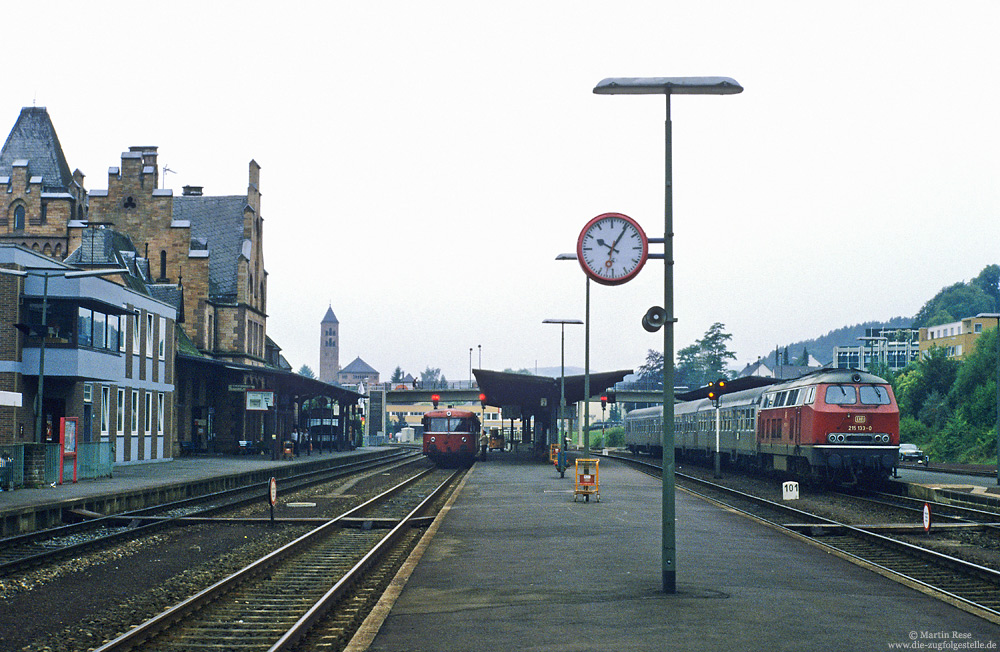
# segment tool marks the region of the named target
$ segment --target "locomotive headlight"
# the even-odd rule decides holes
[[[834,443],[836,440],[836,435],[832,433],[829,433],[827,439],[829,443]]]
[[[838,434],[836,437],[836,442],[841,443],[845,442],[846,438],[844,434]]]
[[[429,439],[430,442],[433,443],[436,441],[436,438],[432,436]]]

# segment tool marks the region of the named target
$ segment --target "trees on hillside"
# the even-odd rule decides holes
[[[680,349],[677,353],[674,381],[675,386],[685,386],[691,388],[700,387],[720,378],[729,378],[729,373],[726,367],[728,360],[736,360],[736,354],[728,350],[728,342],[732,339],[732,335],[726,332],[724,324],[717,322],[710,326],[703,337],[691,345]],[[648,350],[646,361],[639,369],[640,377],[646,386],[655,387],[662,387],[663,361],[663,352]]]
[[[932,458],[946,461],[969,462],[992,460],[996,455],[996,368],[998,352],[997,329],[989,329],[982,334],[972,352],[962,362],[948,358],[943,349],[934,348],[922,359],[910,365],[893,379],[894,390],[899,404],[901,440],[919,443]]]
[[[1000,265],[988,265],[973,279],[968,283],[960,282],[944,288],[924,305],[914,318],[913,324],[915,328],[938,325],[955,321],[984,312],[995,312],[1000,306]]]

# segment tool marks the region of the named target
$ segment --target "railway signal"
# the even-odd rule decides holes
[[[431,400],[434,408],[436,409],[438,406],[440,399],[440,395],[438,394],[432,394],[431,396]]]
[[[608,396],[606,395],[602,395],[601,398],[601,405],[603,411],[607,406],[608,402]]]

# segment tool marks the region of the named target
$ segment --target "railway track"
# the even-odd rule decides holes
[[[248,485],[147,508],[113,515],[85,514],[87,520],[46,530],[0,539],[0,578],[35,567],[150,534],[180,519],[198,516],[209,516],[260,501],[267,491],[267,486]],[[282,493],[296,491],[352,474],[404,464],[422,457],[411,451],[402,451],[397,455],[361,461],[291,476],[282,480]]]
[[[787,505],[732,489],[704,479],[676,473],[677,484],[689,492],[793,533],[841,556],[890,578],[926,592],[991,622],[1000,624],[1000,571],[963,560],[854,526],[796,509]],[[626,457],[609,456],[657,476],[663,474],[660,466]]]
[[[417,537],[410,524],[445,493],[460,472],[429,469],[319,527],[98,648],[98,652],[117,652],[125,650],[290,650],[299,643],[307,649],[333,649],[342,645],[367,611],[365,604],[378,598],[378,586],[387,581],[405,550],[400,544]],[[374,527],[391,519],[397,524],[383,530]],[[346,521],[361,527],[341,527]]]

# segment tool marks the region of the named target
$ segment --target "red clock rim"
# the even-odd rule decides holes
[[[649,246],[648,238],[640,224],[635,219],[620,213],[611,212],[598,215],[587,222],[581,231],[578,237],[576,253],[578,262],[587,276],[599,284],[610,286],[619,285],[629,281],[639,273],[648,259]],[[628,222],[636,228],[640,235],[643,248],[639,263],[633,271],[626,275],[619,278],[609,279],[599,275],[588,267],[584,261],[582,249],[582,243],[585,234],[594,223],[607,218],[618,218]]]

